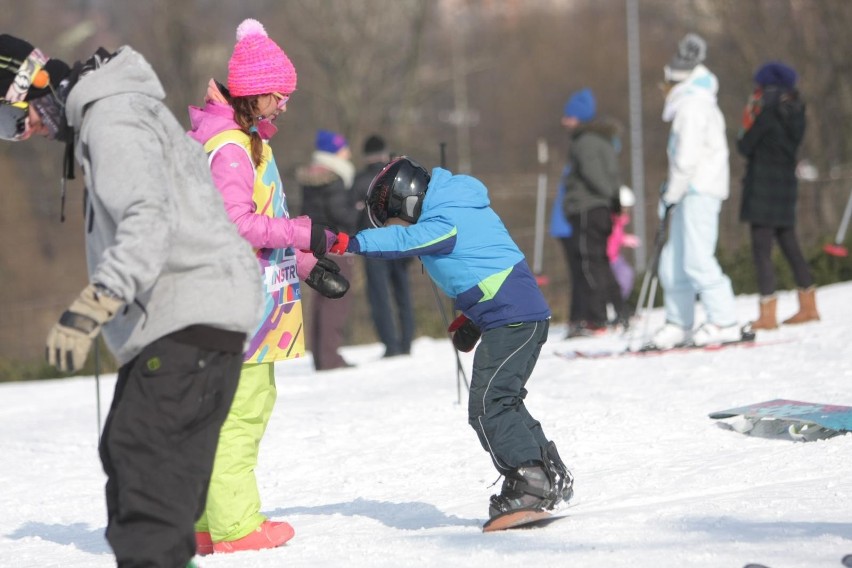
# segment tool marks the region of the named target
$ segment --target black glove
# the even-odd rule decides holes
[[[312,223],[310,242],[310,251],[318,258],[325,256],[330,248],[335,244],[336,240],[337,230],[324,224],[318,223]]]
[[[341,298],[348,290],[350,285],[344,276],[340,274],[340,268],[335,262],[327,258],[319,258],[317,263],[305,281],[309,286],[324,296],[333,299]]]
[[[452,335],[452,342],[456,349],[463,352],[470,352],[475,346],[481,336],[481,332],[480,328],[463,314],[461,314],[449,325],[448,330]]]

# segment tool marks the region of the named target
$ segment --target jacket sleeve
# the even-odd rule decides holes
[[[771,123],[772,117],[767,113],[774,112],[774,109],[764,109],[756,118],[754,122],[750,128],[744,132],[737,142],[737,148],[740,154],[747,157],[752,155],[755,149],[763,137],[767,134],[771,127]]]
[[[678,203],[687,193],[694,177],[701,159],[702,143],[706,126],[706,114],[699,108],[690,108],[685,104],[678,112],[673,122],[669,142],[669,161],[668,184],[663,199],[670,204]]]
[[[297,274],[300,280],[306,280],[317,263],[317,258],[311,253],[300,250],[296,250],[296,260]]]
[[[617,163],[614,149],[606,141],[602,140],[589,140],[584,144],[578,144],[575,156],[578,173],[591,191],[605,198],[610,199],[614,197],[620,185]],[[597,136],[588,134],[585,136]]]
[[[257,214],[253,200],[254,180],[254,170],[248,156],[243,148],[235,144],[226,144],[216,152],[211,163],[211,171],[213,179],[223,198],[228,216],[235,224],[240,234],[255,248],[282,248],[293,247],[306,250],[310,248],[311,220],[305,216],[290,219],[284,218],[274,218],[261,214]]]
[[[163,145],[153,127],[129,113],[113,114],[91,113],[87,138],[81,142],[87,148],[92,186],[88,190],[93,191],[116,227],[115,242],[105,250],[93,272],[92,281],[102,284],[130,303],[140,294],[151,288],[162,272],[172,238],[172,229],[179,221],[171,204],[171,195],[177,188],[171,187],[165,168],[151,167],[151,164],[164,163]]]
[[[421,220],[414,224],[406,227],[400,226],[391,226],[373,229],[367,229],[360,232],[350,242],[350,251],[367,256],[385,258],[389,259],[427,255],[441,255],[451,253],[455,246],[457,235],[457,229],[450,221],[440,217],[434,217]]]

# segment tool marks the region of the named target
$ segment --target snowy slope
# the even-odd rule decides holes
[[[404,566],[486,568],[523,565],[541,567],[740,567],[751,561],[779,568],[840,566],[840,557],[852,551],[852,435],[808,443],[750,437],[721,428],[706,416],[711,411],[777,398],[852,405],[852,284],[822,288],[818,295],[823,322],[759,334],[759,339],[791,339],[765,347],[623,359],[566,361],[555,356],[554,350],[617,345],[619,337],[561,341],[564,330],[555,325],[530,383],[528,406],[557,444],[576,477],[576,497],[565,518],[543,529],[484,534],[480,530],[497,475],[467,422],[465,395],[458,405],[456,363],[448,340],[418,339],[411,357],[382,360],[380,345],[347,348],[344,352],[355,368],[316,374],[307,359],[278,365],[279,401],[262,447],[258,473],[266,514],[293,523],[297,536],[282,549],[201,558],[202,567],[397,567]],[[0,385],[0,567],[108,567],[114,560],[102,535],[105,524],[104,481],[96,450],[95,382],[90,378]],[[737,298],[743,322],[756,316],[756,297]],[[780,295],[779,316],[788,316],[796,308],[793,291]],[[115,376],[101,378],[104,413],[108,407]],[[468,377],[473,355],[462,356]],[[653,326],[663,315],[653,313]]]

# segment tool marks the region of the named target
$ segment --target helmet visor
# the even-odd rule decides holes
[[[4,100],[0,102],[0,140],[17,141],[22,139],[27,127],[27,120],[29,112],[29,104],[25,102],[10,103]]]

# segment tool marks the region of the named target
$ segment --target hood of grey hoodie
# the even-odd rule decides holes
[[[154,70],[144,57],[129,46],[122,46],[109,61],[97,70],[82,77],[72,88],[66,102],[66,115],[69,125],[78,130],[81,124],[85,108],[95,101],[119,94],[130,93],[139,93],[161,100],[165,99],[165,92]]]

